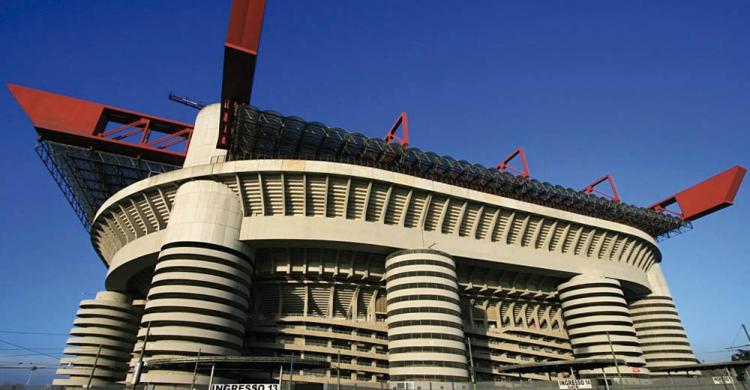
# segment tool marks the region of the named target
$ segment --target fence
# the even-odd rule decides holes
[[[621,383],[614,379],[609,379],[605,385],[604,379],[591,379],[575,385],[571,383],[554,381],[507,381],[470,383],[432,382],[412,382],[370,383],[358,385],[337,385],[334,380],[330,383],[323,384],[301,383],[295,383],[291,389],[288,383],[284,383],[281,390],[444,390],[496,390],[517,389],[540,390],[682,390],[750,390],[750,382],[743,378],[738,379],[734,376],[699,376],[697,377],[669,377],[637,380],[627,379]],[[190,385],[181,385],[159,386],[147,385],[129,386],[116,384],[104,386],[91,386],[90,390],[191,390]],[[54,390],[81,389],[81,387],[71,387],[47,385],[30,386],[20,385],[0,385],[0,390]],[[195,385],[192,390],[210,390],[204,385]]]

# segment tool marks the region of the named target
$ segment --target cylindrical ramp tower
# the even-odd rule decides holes
[[[621,373],[631,376],[647,373],[642,351],[638,341],[620,283],[613,279],[591,274],[582,274],[574,277],[567,282],[560,284],[558,288],[564,319],[575,357],[581,359],[612,359],[612,350],[617,357],[625,361],[628,367],[620,367]],[[617,370],[611,367],[606,370],[613,373]]]
[[[253,272],[252,252],[239,239],[239,231],[243,215],[237,195],[227,186],[213,181],[199,180],[183,184],[177,191],[164,242],[159,256],[150,288],[135,352],[139,354],[150,322],[150,329],[144,355],[149,359],[204,356],[223,356],[240,355],[247,316],[249,289]],[[165,370],[148,370],[141,376],[141,382],[173,384],[190,383],[194,378],[192,372]],[[196,383],[207,383],[209,377],[199,375]]]
[[[459,301],[455,264],[449,255],[432,249],[398,251],[385,259],[388,324],[389,373],[391,381],[467,381],[468,375],[464,339]]]
[[[696,361],[665,280],[659,265],[654,263],[648,271],[649,282],[652,289],[652,293],[631,303],[630,310],[636,332],[642,348],[648,368],[675,366],[695,363]]]
[[[64,354],[73,356],[61,359],[62,368],[57,370],[57,375],[68,375],[67,379],[55,379],[52,385],[77,386],[86,386],[91,376],[91,385],[105,385],[124,380],[128,370],[128,361],[136,339],[136,335],[141,314],[140,308],[133,307],[130,296],[116,292],[105,291],[97,293],[95,299],[81,301],[71,333],[71,337],[66,343],[70,346],[64,350]]]

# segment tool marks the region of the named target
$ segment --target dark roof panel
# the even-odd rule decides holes
[[[594,195],[532,179],[527,179],[462,160],[458,161],[448,156],[441,156],[433,152],[425,152],[417,148],[385,143],[382,139],[370,138],[359,133],[352,133],[336,128],[330,128],[318,122],[306,122],[298,117],[285,117],[273,111],[261,111],[251,106],[240,106],[235,117],[233,137],[229,154],[229,160],[277,158],[332,161],[369,166],[416,176],[515,199],[633,226],[655,237],[661,236],[682,228],[687,224],[680,218],[655,212],[649,209],[614,201]]]

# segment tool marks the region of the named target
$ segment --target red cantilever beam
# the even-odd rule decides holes
[[[234,106],[238,104],[249,104],[251,95],[256,63],[265,8],[265,0],[233,0],[231,10],[225,47],[221,100],[221,114],[220,133],[217,146],[224,149],[228,149],[231,136],[231,124]]]
[[[12,84],[8,84],[9,89],[28,116],[40,137],[46,140],[135,157],[140,157],[153,161],[182,166],[192,131],[192,125],[84,100]],[[166,149],[166,145],[160,142],[168,138],[173,140],[169,147],[179,143],[185,144],[181,150]],[[140,132],[139,142],[130,142],[125,139]],[[165,134],[162,138],[149,140],[154,131]],[[107,131],[107,126],[114,123],[122,126]]]
[[[668,211],[667,207],[676,203],[679,207],[681,211],[680,217],[687,221],[693,221],[711,213],[732,205],[747,170],[741,166],[735,166],[729,169],[648,207],[658,212]]]

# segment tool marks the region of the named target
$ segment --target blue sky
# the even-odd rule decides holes
[[[750,3],[743,1],[481,1],[462,3],[443,1],[297,1],[269,0],[253,97],[254,105],[380,137],[401,111],[409,113],[412,146],[492,166],[519,144],[526,149],[533,178],[579,188],[605,173],[612,172],[624,201],[645,206],[735,164],[750,165],[750,23]],[[192,123],[195,111],[166,100],[170,90],[207,103],[218,100],[229,1],[78,1],[6,0],[0,10],[0,79]],[[4,87],[0,92],[1,134],[4,152],[0,154],[0,203],[3,217],[0,232],[0,340],[56,355],[61,352],[79,300],[102,290],[105,271],[91,247],[89,238],[33,151],[36,136],[27,118]],[[697,357],[710,361],[729,359],[724,347],[748,342],[737,333],[741,322],[750,323],[749,248],[750,189],[743,188],[734,206],[697,222],[694,230],[662,243],[663,267]],[[54,365],[54,359],[0,343],[0,366],[18,362]],[[0,383],[26,381],[27,370],[0,370]],[[48,383],[51,371],[35,372],[32,383]],[[8,331],[53,333],[41,335],[19,334]]]

